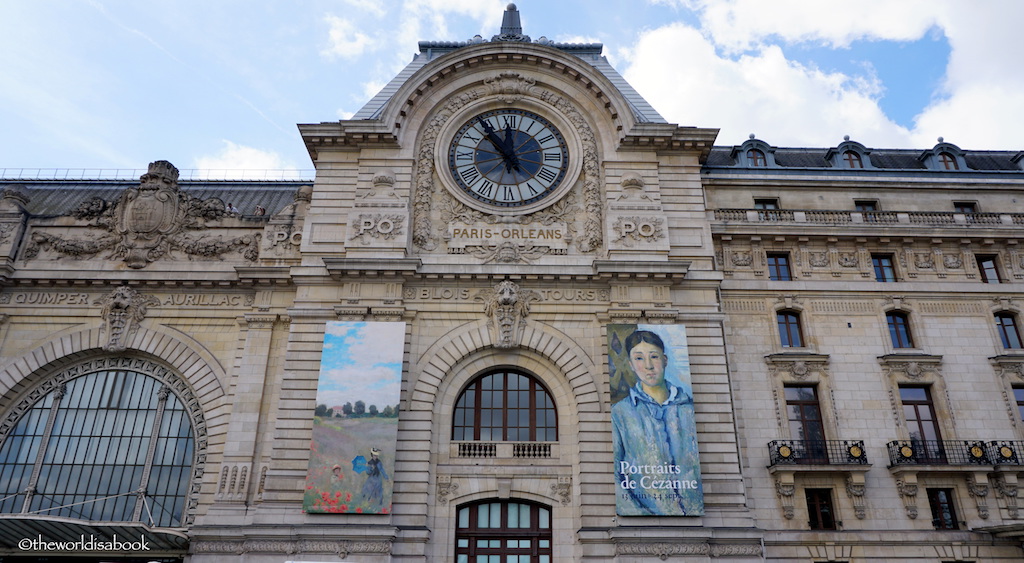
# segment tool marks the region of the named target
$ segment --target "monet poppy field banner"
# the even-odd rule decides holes
[[[317,391],[312,440],[303,506],[306,513],[345,513],[386,514],[391,511],[391,505],[405,333],[405,322],[328,322],[326,326]]]
[[[611,392],[616,513],[621,516],[698,516],[704,513],[702,486],[694,414],[694,405],[685,327],[681,325],[608,325],[608,355]]]

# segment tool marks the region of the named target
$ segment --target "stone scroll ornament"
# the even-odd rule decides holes
[[[603,209],[600,186],[600,168],[595,134],[586,119],[570,100],[540,88],[535,81],[512,72],[505,72],[484,81],[485,87],[471,90],[449,98],[447,102],[423,128],[417,153],[414,193],[412,205],[413,219],[412,238],[414,246],[430,252],[436,248],[438,239],[431,221],[435,198],[435,145],[438,136],[450,118],[464,107],[477,100],[491,96],[503,100],[517,100],[527,96],[536,97],[558,110],[574,127],[582,142],[582,208],[583,215],[582,234],[573,238],[579,251],[587,253],[598,251],[603,243],[602,221]],[[530,216],[525,216],[519,221],[526,222]]]
[[[474,298],[484,301],[484,312],[489,317],[488,324],[492,332],[492,340],[495,347],[505,349],[517,346],[521,337],[526,318],[530,311],[531,302],[542,300],[540,295],[537,291],[521,289],[516,283],[506,279],[490,289],[480,291]]]
[[[200,258],[217,258],[236,250],[249,262],[258,260],[261,235],[256,234],[226,239],[222,237],[193,237],[189,232],[206,230],[206,220],[219,220],[225,216],[225,204],[218,198],[200,200],[180,191],[178,181],[179,171],[168,161],[157,161],[150,164],[147,173],[141,176],[139,186],[126,189],[118,200],[111,204],[99,198],[93,198],[82,203],[72,214],[75,218],[93,222],[90,226],[107,232],[97,237],[73,239],[42,231],[34,231],[24,254],[26,260],[36,258],[42,249],[48,249],[63,256],[84,259],[105,251],[111,251],[109,258],[122,259],[130,268],[140,269],[161,258],[172,258],[173,251]]]

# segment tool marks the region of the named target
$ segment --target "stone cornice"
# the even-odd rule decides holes
[[[671,152],[700,152],[699,161],[702,163],[706,162],[720,129],[688,127],[681,127],[673,124],[653,123],[638,123],[626,134],[622,137],[619,148],[626,150],[656,150],[662,153]]]
[[[385,147],[394,148],[398,147],[396,132],[379,121],[366,121],[362,122],[325,122],[317,124],[299,124],[298,127],[311,158],[316,161],[320,150],[357,150],[363,147]]]

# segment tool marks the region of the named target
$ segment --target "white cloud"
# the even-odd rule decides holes
[[[854,79],[839,73],[827,73],[787,60],[779,47],[767,45],[755,55],[743,55],[735,60],[720,57],[712,44],[697,30],[680,23],[645,32],[631,51],[624,53],[630,64],[624,76],[670,121],[686,125],[721,128],[718,144],[739,144],[752,132],[771,144],[791,146],[833,146],[846,134],[870,146],[890,146],[907,143],[907,132],[885,116],[875,100],[880,92],[878,83],[869,79]],[[665,53],[677,53],[671,65],[666,64]]]
[[[863,17],[839,17],[815,0],[651,0],[656,3],[695,10],[701,22],[699,31],[682,24],[671,24],[643,33],[632,49],[622,51],[628,65],[625,75],[669,120],[683,124],[722,128],[718,144],[740,143],[752,131],[771,144],[795,146],[833,146],[846,134],[871,147],[931,147],[938,135],[967,149],[1008,148],[1021,146],[1017,132],[1006,123],[1024,123],[1024,74],[1018,72],[1018,53],[1008,46],[1020,44],[1018,22],[1024,19],[1024,3],[1011,0],[969,4],[952,0],[865,1],[854,6]],[[920,40],[930,33],[943,33],[951,50],[943,82],[932,92],[932,102],[917,115],[912,131],[898,125],[885,115],[877,101],[886,91],[869,66],[862,78],[824,72],[786,59],[780,46],[802,42],[840,49],[858,40],[902,42]],[[667,65],[665,52],[677,54]]]
[[[920,38],[936,21],[934,0],[863,0],[857,3],[831,6],[825,5],[819,0],[775,0],[771,2],[760,0],[683,0],[683,4],[698,12],[705,32],[709,34],[718,46],[733,50],[746,50],[755,47],[764,40],[775,37],[791,42],[813,41],[836,47],[843,47],[858,39],[879,39],[905,41]]]
[[[338,58],[349,59],[359,58],[367,49],[371,50],[377,47],[377,42],[367,35],[358,30],[356,24],[349,20],[328,14],[323,20],[329,25],[328,38],[329,45],[320,54],[330,59]]]
[[[279,154],[237,144],[227,140],[222,140],[223,147],[217,154],[195,158],[195,168],[204,172],[206,177],[211,178],[244,179],[265,179],[267,170],[292,170],[297,168],[290,163],[284,161]]]
[[[387,13],[385,6],[378,0],[345,0],[345,3],[357,9],[365,11],[370,13],[374,16],[380,18],[384,17]]]

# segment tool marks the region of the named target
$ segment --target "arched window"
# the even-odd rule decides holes
[[[1008,349],[1018,349],[1022,348],[1021,338],[1016,320],[1016,315],[1006,312],[995,314],[996,325],[1002,342],[1003,348]]]
[[[843,154],[843,159],[846,163],[847,167],[853,169],[859,169],[864,167],[863,164],[862,157],[857,152],[853,151],[845,151]]]
[[[457,400],[453,423],[453,441],[557,441],[556,413],[553,400],[547,390],[534,378],[528,375],[511,371],[501,371],[483,375],[472,381],[464,390]]]
[[[456,563],[552,563],[552,540],[551,513],[548,507],[534,503],[485,501],[459,507],[457,515],[456,542]]]
[[[959,170],[959,166],[955,157],[951,154],[947,152],[943,152],[938,155],[938,160],[943,169],[948,170]]]
[[[799,313],[795,311],[779,311],[777,314],[777,320],[781,344],[784,347],[804,347]]]
[[[99,522],[140,522],[159,527],[183,527],[195,448],[191,421],[183,403],[169,388],[155,377],[129,370],[103,370],[84,374],[54,386],[23,414],[0,444],[0,513],[30,513]]]
[[[887,322],[893,348],[912,348],[914,347],[908,315],[901,312],[890,312],[886,314]]]
[[[755,167],[763,167],[767,166],[767,160],[763,151],[756,149],[748,149],[746,153],[748,166]]]

